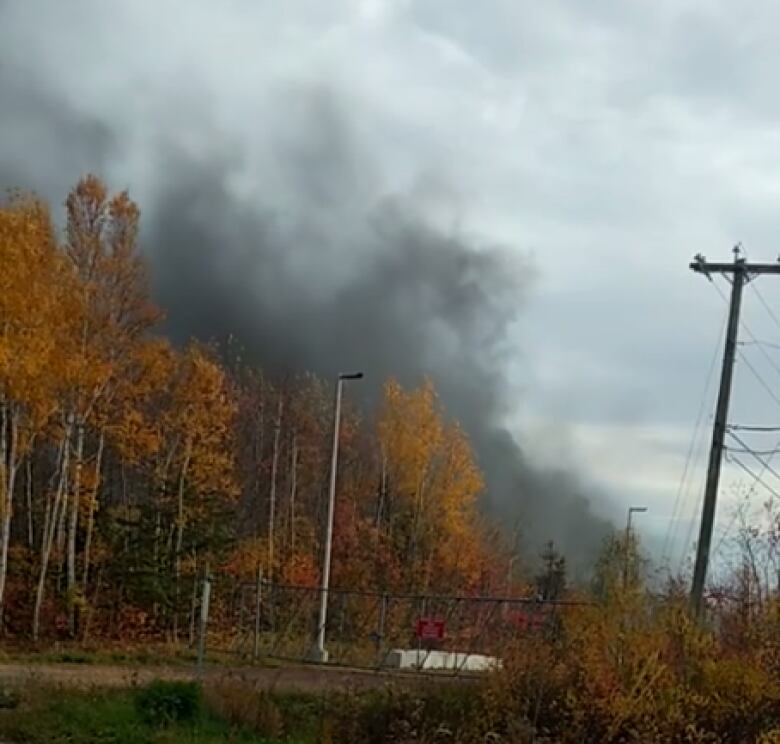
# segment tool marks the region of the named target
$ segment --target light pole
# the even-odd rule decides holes
[[[644,513],[648,511],[647,506],[630,506],[627,515],[627,519],[625,541],[625,550],[623,578],[623,582],[624,590],[628,585],[629,561],[630,534],[631,530],[632,513]]]
[[[334,423],[329,490],[328,510],[320,595],[320,603],[316,642],[311,655],[313,661],[324,663],[328,661],[328,654],[325,648],[325,632],[326,628],[332,545],[335,505],[341,408],[343,384],[345,380],[358,380],[363,378],[363,372],[355,373],[340,373],[337,379],[334,413]]]

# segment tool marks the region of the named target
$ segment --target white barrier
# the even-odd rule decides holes
[[[447,652],[435,650],[410,650],[394,649],[388,653],[384,663],[385,667],[395,669],[455,670],[466,671],[487,671],[501,667],[501,660],[494,657],[477,654],[470,654],[459,652]]]

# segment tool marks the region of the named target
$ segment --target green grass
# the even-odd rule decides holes
[[[114,647],[84,646],[76,642],[65,644],[58,644],[53,648],[20,647],[0,650],[0,663],[49,664],[109,665],[148,667],[152,666],[183,667],[193,666],[197,658],[197,652],[183,644],[170,644],[162,643],[123,647]],[[282,662],[264,657],[254,660],[246,655],[239,655],[213,649],[209,649],[206,658],[206,666],[255,667],[267,667],[272,668],[281,666]]]
[[[420,740],[432,741],[440,724],[447,723],[452,730],[480,715],[478,700],[471,685],[450,688],[433,685],[415,692],[393,689],[348,693],[308,694],[256,689],[244,681],[232,679],[207,684],[203,688],[196,682],[158,680],[138,688],[81,690],[30,685],[2,691],[5,703],[0,706],[0,742],[51,744],[173,744],[180,743],[201,744],[286,744],[396,742],[412,730],[420,732]]]
[[[144,715],[139,702],[144,700],[142,693],[148,693],[148,687],[140,691],[126,690],[95,690],[87,692],[40,688],[27,688],[20,692],[21,703],[16,709],[0,710],[0,739],[11,742],[52,743],[105,744],[111,742],[118,744],[172,744],[176,743],[209,744],[220,742],[240,744],[273,744],[269,740],[260,738],[242,729],[233,727],[205,711],[199,709],[190,721],[173,721],[166,725],[155,725]]]

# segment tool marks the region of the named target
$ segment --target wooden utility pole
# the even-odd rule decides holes
[[[700,616],[709,558],[727,422],[737,341],[743,286],[755,276],[762,274],[780,274],[780,264],[749,264],[740,255],[740,249],[737,245],[734,249],[734,261],[730,263],[708,263],[703,255],[697,255],[689,268],[704,275],[711,280],[711,275],[717,273],[731,276],[732,287],[720,385],[716,408],[704,499],[690,599],[692,608],[696,616]]]

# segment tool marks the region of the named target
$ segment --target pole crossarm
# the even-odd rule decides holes
[[[738,272],[744,272],[748,274],[780,274],[780,263],[775,264],[757,263],[748,263],[741,259],[734,263],[709,263],[705,261],[694,261],[689,264],[689,268],[695,272],[706,275],[715,273],[732,274]]]

